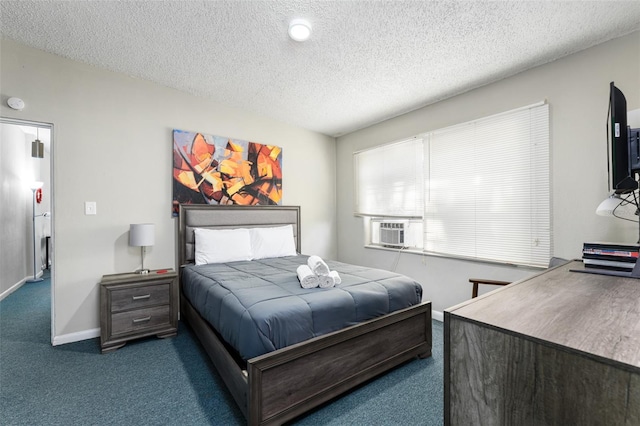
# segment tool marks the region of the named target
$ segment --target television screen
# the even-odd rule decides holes
[[[610,180],[611,190],[618,194],[622,194],[634,191],[638,188],[638,184],[633,176],[630,158],[630,147],[629,130],[627,126],[627,108],[626,99],[622,91],[611,82],[610,85],[610,112],[611,124],[610,131],[611,137]]]

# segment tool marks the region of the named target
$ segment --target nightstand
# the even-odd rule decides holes
[[[161,270],[153,270],[146,274],[126,273],[120,274],[104,275],[100,283],[100,299],[101,349],[102,353],[113,351],[123,346],[130,340],[153,335],[162,338],[173,336],[177,334],[179,305],[178,274],[170,268]]]

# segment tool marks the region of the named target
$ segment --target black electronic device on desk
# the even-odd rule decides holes
[[[631,128],[627,122],[628,115],[626,99],[622,91],[611,81],[610,86],[609,115],[610,121],[608,125],[607,140],[611,143],[608,152],[609,187],[613,194],[598,207],[601,215],[608,215],[638,223],[638,216],[640,212],[640,195],[638,191],[640,178],[640,128]],[[629,207],[634,207],[634,213],[626,217],[623,213]],[[638,227],[639,235],[638,244],[640,244],[640,226]],[[607,208],[600,208],[606,204]]]
[[[576,272],[625,277],[640,279],[640,262],[637,261],[640,257],[640,245],[634,244],[599,243],[601,242],[589,243],[588,242],[583,244],[583,257],[584,269],[572,269],[571,271]]]
[[[622,92],[612,81],[610,85],[609,108],[609,119],[607,137],[609,147],[608,152],[609,188],[613,194],[598,207],[597,213],[601,215],[608,215],[638,223],[638,219],[632,217],[640,215],[640,193],[638,192],[640,176],[640,129],[628,126],[628,115],[626,99]],[[634,278],[640,278],[640,225],[638,244],[596,243],[584,243],[582,260],[585,268],[570,270],[576,272]],[[633,214],[626,217],[621,213],[629,206],[633,207]]]

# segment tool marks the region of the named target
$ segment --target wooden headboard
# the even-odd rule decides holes
[[[179,214],[179,236],[178,240],[179,260],[179,265],[194,263],[195,247],[194,228],[219,229],[263,227],[293,225],[294,236],[297,252],[301,253],[300,218],[300,206],[250,206],[228,205],[180,205]]]

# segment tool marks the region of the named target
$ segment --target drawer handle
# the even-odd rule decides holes
[[[132,298],[134,301],[137,300],[149,299],[150,298],[150,294],[146,294],[146,295],[137,296],[133,296]]]
[[[149,321],[151,318],[151,316],[148,316],[148,317],[133,319],[133,323],[139,323]]]

